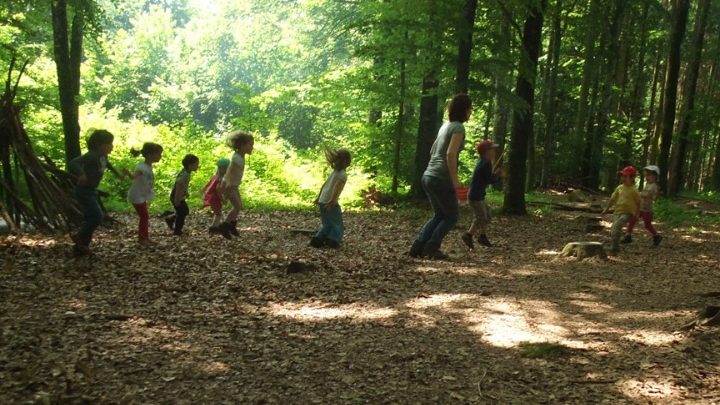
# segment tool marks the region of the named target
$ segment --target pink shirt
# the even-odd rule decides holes
[[[210,206],[214,208],[218,207],[221,208],[222,206],[222,199],[220,193],[220,185],[222,178],[216,175],[214,175],[206,186],[206,190],[203,201],[205,206]]]

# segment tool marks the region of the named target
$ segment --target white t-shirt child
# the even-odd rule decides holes
[[[345,170],[333,170],[323,187],[319,196],[318,201],[319,204],[328,204],[331,200],[333,196],[333,191],[337,183],[342,183],[342,187],[344,187],[344,184],[347,180],[347,175]],[[342,188],[339,189],[338,196],[342,192]]]
[[[142,204],[151,201],[154,197],[154,174],[151,166],[145,162],[140,162],[135,169],[135,173],[139,172],[142,174],[134,178],[128,193],[128,201],[132,204]]]
[[[224,177],[223,178],[222,183],[224,187],[238,187],[242,182],[243,177],[244,173],[245,163],[245,159],[240,153],[234,152],[231,159],[231,163],[228,168]]]

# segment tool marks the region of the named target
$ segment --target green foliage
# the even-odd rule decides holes
[[[544,342],[538,343],[532,343],[524,342],[520,344],[520,356],[533,359],[557,359],[565,356],[569,353],[568,348],[562,345]]]

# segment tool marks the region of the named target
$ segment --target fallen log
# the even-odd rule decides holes
[[[577,212],[585,212],[599,214],[604,210],[599,206],[587,203],[565,203],[543,202],[528,202],[527,205],[534,206],[549,206],[556,209],[564,211]]]

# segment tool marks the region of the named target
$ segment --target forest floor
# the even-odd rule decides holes
[[[554,212],[523,218],[497,217],[490,235],[496,246],[468,252],[459,240],[459,229],[448,237],[446,247],[453,259],[448,263],[412,259],[404,254],[428,212],[412,210],[400,212],[346,213],[347,243],[338,251],[308,249],[308,236],[291,230],[315,228],[319,220],[313,213],[243,213],[240,239],[230,241],[206,235],[207,214],[190,216],[187,237],[171,237],[161,220],[154,217],[151,229],[158,243],[152,248],[139,248],[134,237],[135,217],[118,214],[119,223],[98,233],[95,258],[74,259],[69,256],[70,242],[66,237],[0,236],[0,403],[177,404],[296,403],[486,403],[509,404],[670,403],[699,404],[720,403],[720,328],[678,329],[695,318],[696,311],[720,301],[711,295],[720,289],[720,225],[671,229],[659,224],[666,240],[656,249],[640,225],[634,243],[607,261],[556,257],[567,241],[607,239],[607,228],[598,235],[587,235],[577,213]],[[465,210],[460,224],[467,226],[471,214]]]

